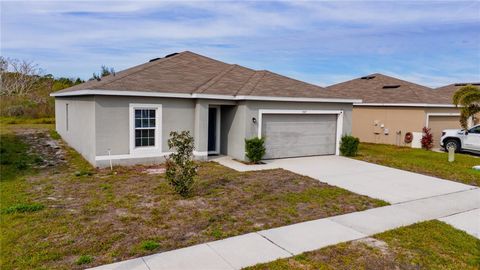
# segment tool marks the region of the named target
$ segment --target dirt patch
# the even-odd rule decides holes
[[[36,160],[35,167],[40,169],[42,168],[62,165],[66,163],[66,152],[62,141],[53,139],[47,131],[42,129],[17,129],[16,132],[17,136],[18,136],[30,146],[29,153],[37,155],[40,159]]]
[[[364,238],[351,242],[355,245],[356,244],[363,244],[367,245],[367,246],[378,250],[384,255],[390,255],[390,251],[387,243],[383,241],[370,237],[366,237],[368,238]]]

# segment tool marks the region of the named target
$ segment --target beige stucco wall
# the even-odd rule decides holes
[[[406,132],[421,132],[422,129],[425,123],[425,112],[423,108],[389,107],[360,107],[358,106],[353,108],[352,125],[352,134],[357,137],[363,142],[390,144],[405,145],[403,138]],[[385,134],[387,130],[389,134]]]
[[[422,132],[422,128],[427,125],[427,114],[436,113],[446,114],[459,113],[459,108],[422,107],[384,107],[356,106],[353,109],[352,124],[352,134],[364,142],[401,145],[405,145],[404,138],[406,132]],[[449,125],[446,121],[445,128],[450,128],[451,124]],[[388,128],[388,134],[384,131]]]

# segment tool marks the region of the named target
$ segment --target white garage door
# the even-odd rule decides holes
[[[264,114],[262,118],[262,137],[266,138],[265,144],[266,150],[265,159],[306,156],[319,155],[330,155],[335,154],[336,150],[337,115],[331,114]]]

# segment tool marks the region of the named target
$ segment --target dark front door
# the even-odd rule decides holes
[[[217,115],[218,111],[216,110],[219,108],[209,108],[208,117],[208,152],[212,153],[213,152],[218,152],[217,145]]]

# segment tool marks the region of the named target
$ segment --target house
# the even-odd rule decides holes
[[[459,109],[452,104],[451,97],[458,87],[449,86],[436,90],[417,84],[381,74],[376,73],[327,87],[327,89],[352,98],[362,99],[362,103],[354,103],[352,122],[352,134],[364,142],[400,145],[409,145],[413,147],[420,147],[420,142],[423,127],[431,128],[435,147],[438,146],[442,130],[452,128],[460,128],[459,117]],[[405,143],[405,135],[409,131],[414,137],[412,143]]]
[[[245,160],[244,139],[261,136],[266,138],[266,159],[316,155],[334,155],[339,153],[339,139],[344,134],[350,134],[353,102],[359,104],[360,100],[310,84],[264,70],[259,71],[233,64],[229,64],[187,51],[151,60],[145,63],[105,77],[68,88],[51,94],[55,97],[56,129],[65,141],[84,156],[93,166],[103,167],[109,164],[127,164],[161,162],[170,151],[167,142],[171,131],[190,131],[195,141],[195,158],[204,159],[211,154],[224,154],[240,160]]]

